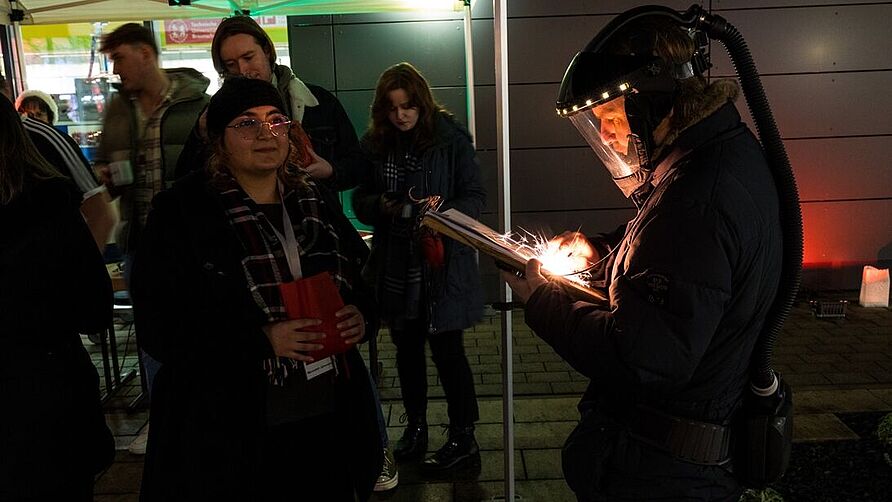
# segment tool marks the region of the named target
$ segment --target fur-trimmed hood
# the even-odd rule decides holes
[[[738,83],[734,80],[730,79],[721,79],[709,83],[704,90],[700,108],[691,117],[687,122],[670,130],[666,137],[663,141],[659,148],[662,149],[673,144],[684,131],[716,112],[720,108],[729,102],[735,102],[740,92]]]

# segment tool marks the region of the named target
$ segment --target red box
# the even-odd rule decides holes
[[[340,335],[340,331],[337,327],[338,319],[335,314],[345,305],[332,278],[327,271],[313,276],[286,283],[280,284],[280,291],[289,319],[321,319],[323,324],[306,329],[313,331],[324,332],[326,338],[312,342],[324,344],[323,349],[308,353],[316,360],[344,352],[349,348]]]

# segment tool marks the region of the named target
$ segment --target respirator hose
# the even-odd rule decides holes
[[[803,236],[802,219],[797,184],[785,149],[750,52],[744,39],[737,29],[720,16],[701,14],[699,18],[709,38],[720,41],[726,48],[739,77],[740,83],[769,163],[779,196],[783,238],[783,253],[782,270],[777,293],[755,347],[753,356],[754,364],[751,377],[753,387],[766,390],[773,385],[775,378],[771,365],[774,344],[793,306],[800,286],[803,251]]]

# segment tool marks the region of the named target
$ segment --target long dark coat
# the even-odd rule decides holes
[[[0,500],[27,498],[36,500],[57,499],[74,483],[84,486],[114,459],[114,440],[106,424],[99,397],[98,374],[80,339],[79,333],[97,333],[110,327],[112,312],[112,292],[110,280],[95,242],[79,211],[81,195],[69,181],[59,178],[37,182],[27,181],[24,192],[7,205],[0,206],[0,369],[0,397],[4,410],[0,415]]]
[[[466,130],[449,116],[441,112],[436,118],[434,144],[420,154],[427,184],[423,194],[441,195],[443,201],[442,210],[454,208],[473,218],[479,218],[485,204],[486,194],[481,182],[480,168],[474,147]],[[483,293],[476,255],[474,249],[444,237],[445,266],[437,271],[427,270],[426,282],[431,289],[426,295],[429,302],[430,322],[429,331],[433,333],[464,329],[474,325],[483,315]],[[387,186],[384,177],[385,154],[374,152],[365,138],[361,143],[364,153],[373,165],[353,195],[353,206],[359,220],[375,227],[369,264],[370,275],[378,279],[378,288],[382,287],[382,277],[388,255],[386,240],[390,222],[380,214],[379,201]],[[440,277],[430,277],[435,273]]]
[[[175,184],[173,188],[156,196],[134,265],[133,292],[140,344],[163,365],[154,383],[150,431],[140,500],[253,500],[262,491],[259,486],[266,403],[267,378],[260,362],[273,356],[272,347],[260,327],[268,321],[252,299],[240,262],[245,253],[204,173],[196,171]],[[368,497],[381,468],[382,454],[369,375],[356,348],[347,353],[350,378],[338,378],[336,412],[353,448],[348,457],[355,490],[364,499]],[[353,279],[355,288],[361,290],[359,271],[368,250],[329,193],[324,191],[323,217],[334,221],[343,245],[342,253],[354,260],[346,274]],[[374,317],[368,301],[358,296],[344,301],[359,306],[367,320]]]

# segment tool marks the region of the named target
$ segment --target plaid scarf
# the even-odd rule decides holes
[[[287,321],[287,315],[279,290],[279,284],[293,280],[284,250],[284,243],[277,237],[273,226],[267,217],[231,175],[221,173],[214,176],[213,185],[218,191],[229,221],[245,251],[241,264],[254,302],[265,314],[268,322]],[[338,232],[323,213],[325,205],[314,182],[304,175],[303,182],[294,187],[284,188],[283,205],[290,218],[298,244],[302,271],[306,277],[325,271],[329,271],[342,294],[352,288],[343,271],[350,261],[342,254]],[[263,366],[272,384],[282,386],[292,370],[299,367],[300,363],[290,358],[274,357],[264,361]]]
[[[133,108],[138,118],[137,123],[141,130],[131,132],[137,136],[139,146],[134,171],[134,182],[130,189],[133,195],[133,214],[136,218],[140,226],[144,226],[151,207],[151,201],[155,194],[164,189],[164,168],[162,154],[161,121],[172,102],[173,96],[180,84],[178,78],[171,78],[170,83],[158,107],[148,116],[144,116],[138,102],[134,99],[132,103]]]
[[[411,218],[394,217],[391,221],[386,236],[388,251],[385,264],[382,284],[381,305],[382,315],[391,326],[400,329],[405,321],[417,319],[423,315],[422,302],[423,262],[418,240],[417,217],[417,209],[414,204]],[[427,187],[421,161],[411,150],[403,151],[389,153],[383,164],[383,176],[388,191],[410,194],[417,198],[426,196]]]

